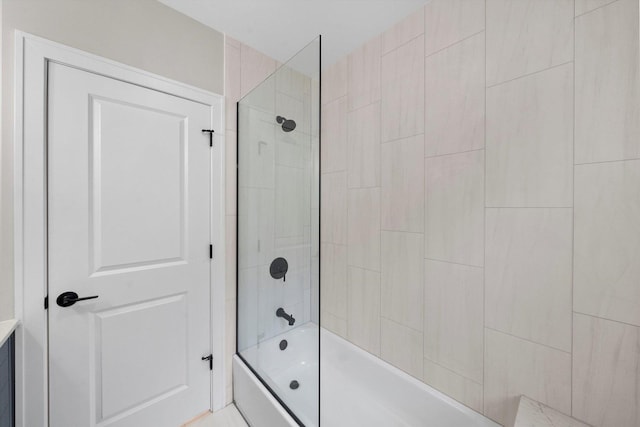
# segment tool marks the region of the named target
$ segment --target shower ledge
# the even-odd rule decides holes
[[[12,320],[7,320],[0,322],[0,347],[2,346],[15,330],[19,321],[11,319]]]
[[[530,399],[525,396],[521,396],[519,403],[516,419],[513,427],[590,427],[588,425],[534,400]]]

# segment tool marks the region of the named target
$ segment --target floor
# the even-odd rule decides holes
[[[217,412],[204,415],[185,425],[182,427],[248,427],[248,425],[238,411],[234,404],[230,404],[230,405]]]

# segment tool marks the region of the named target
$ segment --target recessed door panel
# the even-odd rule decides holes
[[[91,97],[91,177],[93,236],[93,251],[95,272],[99,272],[146,265],[157,265],[184,260],[185,238],[186,164],[186,117],[146,106],[120,102],[116,100]]]
[[[107,420],[124,412],[137,409],[155,401],[159,397],[179,391],[188,385],[187,368],[187,296],[183,294],[155,300],[142,302],[122,307],[112,308],[96,314],[96,404],[99,422]],[[121,348],[126,348],[127,352],[122,352]]]

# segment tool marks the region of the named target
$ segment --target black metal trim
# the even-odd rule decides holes
[[[212,147],[213,145],[213,133],[216,132],[212,129],[202,129],[203,134],[204,133],[208,133],[209,135],[209,146]]]
[[[318,426],[321,427],[321,391],[322,387],[321,382],[322,375],[321,374],[322,365],[321,329],[322,308],[321,301],[322,301],[321,294],[322,290],[321,281],[321,243],[322,200],[321,196],[322,182],[322,164],[321,160],[322,146],[322,36],[320,33],[319,38],[319,93],[318,100],[319,104],[318,119],[318,209],[318,285],[318,373]]]
[[[238,218],[240,210],[239,203],[239,138],[240,134],[239,121],[239,100],[236,103],[236,168],[236,213],[235,217],[236,225],[235,229],[236,239],[236,263],[235,261],[236,276],[236,331],[235,354],[239,354],[238,350],[239,346],[238,344],[239,340],[238,328],[239,322],[239,312],[238,308],[239,304],[239,233]]]
[[[248,362],[240,353],[237,353],[238,356],[242,361],[254,375],[261,383],[271,394],[300,427],[306,427],[305,425],[295,414],[270,386],[270,385],[266,383],[262,377]]]

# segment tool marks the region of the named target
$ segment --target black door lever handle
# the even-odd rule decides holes
[[[77,303],[75,302],[99,298],[96,294],[95,296],[84,297],[80,298],[77,293],[70,291],[66,291],[68,292],[64,292],[57,297],[56,302],[59,306],[64,307],[68,307],[73,305]]]

